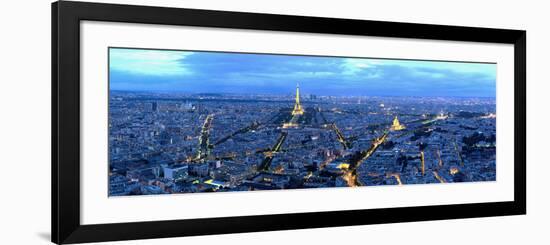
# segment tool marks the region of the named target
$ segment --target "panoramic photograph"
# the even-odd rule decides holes
[[[108,125],[109,175],[108,196],[118,196],[320,188],[426,184],[496,181],[496,63],[297,55],[125,48],[111,48],[109,52],[109,120]]]

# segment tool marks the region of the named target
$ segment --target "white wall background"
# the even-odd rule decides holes
[[[458,1],[414,0],[355,1],[351,0],[326,1],[314,0],[156,0],[107,0],[113,2],[224,10],[365,19],[519,29],[528,30],[527,43],[527,97],[527,108],[528,215],[524,216],[421,222],[363,226],[223,235],[107,243],[114,244],[290,244],[298,243],[319,244],[373,243],[378,244],[430,244],[434,243],[449,244],[511,244],[515,243],[544,244],[548,242],[547,232],[550,215],[550,202],[549,183],[550,163],[546,147],[550,138],[549,123],[550,87],[547,72],[550,38],[548,10],[545,1],[462,0]],[[7,1],[0,10],[0,68],[0,130],[1,197],[0,208],[0,244],[48,244],[50,225],[50,1],[39,0]]]

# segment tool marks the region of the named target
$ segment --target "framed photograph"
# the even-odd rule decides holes
[[[52,4],[52,241],[58,244],[357,225],[526,214],[526,87],[526,31],[515,30],[248,13],[62,1]]]

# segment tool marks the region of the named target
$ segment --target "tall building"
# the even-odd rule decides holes
[[[167,166],[163,168],[164,177],[170,179],[175,179],[186,178],[188,174],[188,165],[185,165],[181,164],[179,165]]]
[[[292,117],[290,121],[283,124],[283,128],[296,128],[298,125],[298,120],[300,116],[304,114],[304,111],[300,103],[299,85],[297,84],[296,88],[296,92],[295,103],[292,113]]]
[[[296,88],[296,92],[295,103],[294,108],[292,112],[292,115],[303,115],[304,111],[300,103],[299,86],[299,84],[297,84]]]

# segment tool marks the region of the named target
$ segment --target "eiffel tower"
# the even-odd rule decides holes
[[[299,86],[299,84],[297,84],[296,88],[296,92],[295,103],[294,108],[292,112],[292,115],[303,115],[304,113],[304,111],[300,103]]]

